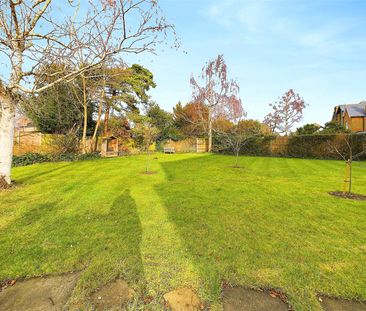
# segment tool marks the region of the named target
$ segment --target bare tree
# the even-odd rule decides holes
[[[239,86],[235,80],[229,80],[227,74],[227,67],[223,55],[218,55],[216,59],[210,61],[203,67],[200,75],[196,79],[192,76],[190,81],[192,89],[192,101],[198,103],[203,103],[205,107],[202,110],[200,114],[201,116],[200,121],[206,132],[208,137],[208,151],[211,152],[212,148],[212,138],[214,121],[220,114],[223,106],[225,106],[226,102],[232,98],[232,96],[237,96],[239,92]]]
[[[366,154],[366,141],[363,141],[362,146],[362,150],[358,150],[358,152],[354,153],[355,149],[353,138],[352,134],[340,134],[344,143],[345,148],[341,148],[341,147],[337,145],[336,141],[328,141],[328,144],[332,150],[336,153],[345,161],[346,167],[343,192],[348,194],[352,193],[352,167],[353,161],[357,159]]]
[[[238,162],[240,151],[248,142],[261,134],[261,125],[258,121],[246,119],[246,113],[243,107],[241,99],[234,96],[230,96],[232,97],[225,101],[226,104],[222,107],[221,113],[222,117],[216,120],[214,128],[219,141],[218,142],[218,147],[225,150],[229,149],[235,154],[235,162],[234,167],[239,167]]]
[[[60,82],[71,81],[76,77],[99,65],[113,55],[121,53],[141,53],[147,51],[154,52],[157,44],[165,40],[169,32],[174,32],[173,26],[167,23],[159,8],[157,0],[108,0],[88,1],[86,10],[77,6],[72,0],[21,0],[0,0],[0,52],[5,58],[3,65],[10,70],[1,76],[0,91],[1,114],[0,127],[0,176],[7,184],[11,184],[11,170],[14,130],[15,111],[21,95],[38,93]],[[39,88],[35,87],[38,80],[44,78],[44,74],[37,74],[37,68],[42,65],[60,62],[69,65],[67,70],[58,72],[54,81]],[[88,63],[76,65],[73,61],[77,53],[82,53],[88,55]]]
[[[146,174],[151,173],[150,168],[150,149],[154,142],[155,142],[159,132],[158,128],[157,128],[152,124],[151,120],[147,117],[141,116],[137,116],[139,117],[135,118],[136,122],[134,127],[133,130],[134,133],[140,141],[141,145],[143,151],[145,151],[147,156],[146,161],[146,167],[145,172]]]
[[[290,88],[286,93],[279,98],[279,101],[274,104],[270,104],[272,111],[265,116],[264,123],[271,128],[272,132],[276,132],[282,134],[288,135],[293,127],[297,122],[301,121],[303,115],[303,111],[307,105],[300,95],[296,93]]]
[[[106,96],[106,78],[105,67],[103,67],[102,70],[102,74],[101,79],[99,82],[99,86],[97,90],[97,108],[98,106],[97,118],[96,122],[91,141],[91,151],[94,152],[97,150],[97,138],[98,132],[102,117],[103,109],[104,104],[105,106],[106,99],[105,94]]]
[[[84,155],[88,151],[86,142],[87,138],[88,121],[90,118],[89,114],[93,113],[94,106],[98,106],[98,116],[96,122],[95,130],[97,131],[99,126],[100,121],[99,117],[101,113],[100,111],[102,108],[102,104],[105,99],[103,86],[105,81],[103,71],[104,73],[104,68],[100,69],[99,67],[94,70],[81,73],[79,77],[75,79],[71,82],[68,85],[72,92],[78,104],[82,108],[83,114],[83,123],[82,130],[81,147],[81,151]],[[93,133],[91,144],[91,151],[93,151],[94,142],[95,137]]]

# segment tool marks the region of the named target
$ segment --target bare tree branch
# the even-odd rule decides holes
[[[104,63],[110,58],[119,54],[132,53],[155,52],[158,44],[167,41],[168,35],[173,34],[174,46],[179,45],[173,25],[167,22],[156,0],[89,0],[86,5],[87,11],[82,10],[70,0],[0,0],[0,52],[7,57],[3,65],[11,70],[0,72],[1,91],[0,96],[0,146],[0,177],[10,184],[10,171],[12,158],[15,112],[19,97],[42,92],[58,83],[69,82]],[[66,64],[64,72],[55,73],[55,78],[40,86],[39,82],[47,80],[47,75],[38,69],[46,65],[50,66],[58,64]],[[79,59],[84,59],[83,63],[79,63]]]

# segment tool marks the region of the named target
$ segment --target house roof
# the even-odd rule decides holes
[[[343,112],[347,111],[348,115],[351,117],[366,117],[366,101],[363,101],[357,104],[353,104],[341,105],[338,106],[341,111]]]

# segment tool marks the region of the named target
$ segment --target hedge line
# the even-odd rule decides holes
[[[276,156],[300,158],[329,159],[341,159],[341,156],[336,152],[335,148],[341,153],[347,157],[349,156],[349,150],[347,140],[352,147],[352,151],[354,155],[366,149],[366,134],[326,134],[320,135],[295,135],[287,137],[273,136],[267,136],[251,139],[242,149],[240,154],[244,155],[271,156]],[[230,153],[230,150],[221,150],[218,147],[220,142],[216,139],[214,141],[214,147],[216,144],[215,152],[224,153]],[[366,155],[365,155],[359,159],[366,159]]]
[[[350,157],[348,142],[351,146],[353,155],[357,154],[366,148],[366,135],[362,134],[340,134],[336,135],[314,135],[294,136],[290,137],[287,148],[288,148],[287,152],[289,156],[294,157],[325,159],[341,159],[341,157],[336,150],[337,149],[340,153],[346,157]]]
[[[13,161],[12,165],[15,167],[31,165],[36,163],[53,162],[67,161],[69,162],[73,161],[86,160],[100,158],[100,154],[98,153],[77,154],[77,153],[54,154],[29,153],[24,154],[19,156],[13,156]]]

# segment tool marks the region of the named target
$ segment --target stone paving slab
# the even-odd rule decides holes
[[[321,297],[322,303],[321,301],[322,306],[325,311],[366,311],[366,304],[358,302],[351,301],[340,299],[335,298]]]
[[[0,311],[61,311],[67,302],[77,281],[78,275],[77,273],[63,275],[35,278],[16,282],[13,286],[8,287],[1,292],[0,293]]]
[[[242,287],[234,287],[232,288],[228,287],[223,290],[223,307],[224,311],[284,311],[288,311],[288,305],[281,300],[277,297],[273,297],[268,293]]]

